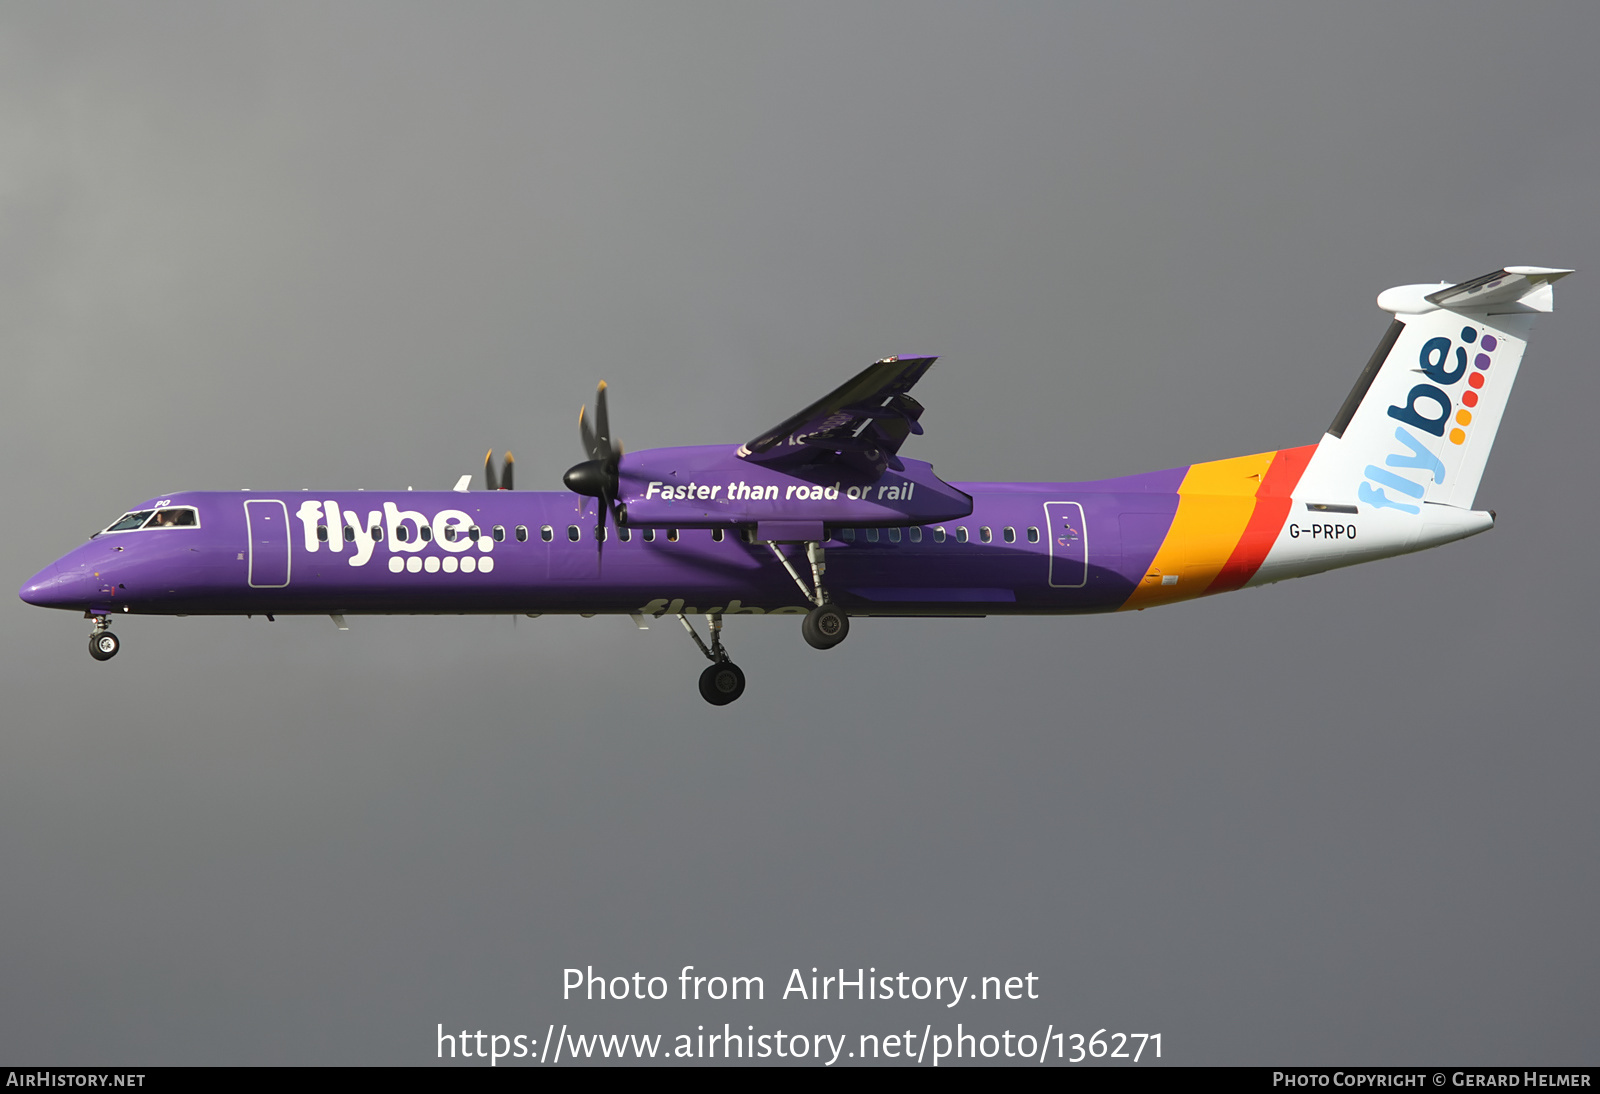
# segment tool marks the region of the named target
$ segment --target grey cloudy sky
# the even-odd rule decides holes
[[[712,711],[694,693],[699,654],[675,628],[608,619],[360,618],[343,634],[325,619],[130,620],[116,662],[89,661],[83,621],[9,600],[0,606],[0,1061],[75,1063],[418,1063],[433,1059],[436,1025],[542,1035],[546,1025],[674,1034],[725,1022],[802,1031],[891,1032],[913,1026],[1162,1032],[1167,1060],[1194,1063],[1595,1063],[1600,1025],[1593,584],[1596,370],[1587,342],[1596,282],[1600,8],[1588,3],[1207,4],[25,4],[0,9],[0,450],[8,589],[134,502],[172,488],[447,487],[492,445],[518,453],[520,485],[552,489],[579,452],[574,410],[606,378],[627,447],[746,440],[885,353],[941,354],[920,388],[928,433],[907,449],[950,479],[1092,479],[1316,441],[1385,327],[1373,296],[1394,283],[1466,278],[1512,263],[1580,267],[1537,332],[1478,499],[1501,515],[1494,533],[1432,552],[1157,612],[1074,620],[858,621],[841,652],[815,653],[782,621],[731,621],[727,637],[752,682],[738,705]],[[1039,1001],[962,1006],[776,1001],[793,966],[946,975],[1039,974]],[[561,969],[590,963],[607,972],[763,974],[763,1005],[562,1003]]]

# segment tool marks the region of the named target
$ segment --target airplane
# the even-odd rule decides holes
[[[565,492],[513,491],[514,458],[485,456],[485,491],[472,491],[466,475],[449,491],[261,491],[172,493],[145,500],[29,579],[18,594],[29,604],[83,612],[92,623],[90,655],[107,661],[121,650],[111,622],[121,615],[329,615],[342,631],[350,614],[628,614],[641,629],[669,614],[682,623],[709,664],[698,680],[703,699],[721,707],[741,697],[746,680],[721,639],[730,616],[799,616],[804,641],[822,651],[845,641],[852,617],[1063,615],[1140,610],[1434,547],[1493,528],[1496,514],[1472,506],[1535,316],[1553,311],[1553,284],[1572,270],[1512,265],[1472,281],[1391,287],[1376,298],[1392,322],[1325,434],[1314,444],[1090,482],[947,482],[899,450],[922,426],[923,405],[910,394],[936,358],[898,355],[878,361],[818,401],[744,443],[625,451],[611,435],[605,383],[578,422],[586,459],[564,473]],[[705,615],[709,642],[690,622]]]

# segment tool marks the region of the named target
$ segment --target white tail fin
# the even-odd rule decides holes
[[[1553,282],[1573,271],[1532,267],[1509,267],[1460,285],[1413,285],[1389,289],[1378,297],[1378,305],[1396,317],[1307,467],[1294,495],[1310,503],[1353,504],[1420,515],[1424,502],[1470,509],[1525,349],[1533,316],[1553,310]]]

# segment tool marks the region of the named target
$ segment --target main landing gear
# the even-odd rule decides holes
[[[806,556],[812,572],[812,583],[808,585],[788,557],[784,555],[775,541],[766,541],[768,546],[793,579],[805,597],[816,605],[805,617],[802,626],[802,634],[806,642],[814,648],[821,650],[830,649],[843,641],[849,633],[849,618],[844,610],[829,602],[822,582],[825,569],[825,550],[819,541],[805,541]]]
[[[829,601],[823,586],[825,556],[821,541],[804,541],[806,558],[810,566],[812,581],[809,586],[791,560],[779,547],[779,541],[765,540],[766,544],[793,579],[808,601],[815,605],[802,620],[802,634],[808,644],[817,649],[830,649],[844,640],[849,633],[849,617],[845,610]],[[699,677],[699,692],[707,702],[719,706],[730,704],[744,693],[746,681],[743,671],[732,662],[721,641],[722,613],[715,612],[707,615],[711,641],[709,646],[699,636],[685,614],[677,613],[678,618],[710,664]]]
[[[745,689],[746,681],[743,671],[731,661],[721,641],[722,617],[721,613],[709,614],[707,618],[711,635],[711,645],[707,646],[684,614],[679,613],[677,617],[711,664],[699,677],[699,689],[702,696],[709,704],[720,706],[730,704],[739,698]]]
[[[849,630],[848,615],[835,604],[823,604],[809,611],[802,623],[802,635],[808,644],[819,650],[829,649],[843,641]]]
[[[108,661],[119,652],[121,643],[117,636],[109,630],[110,624],[107,616],[99,615],[94,617],[94,629],[89,640],[89,653],[97,661]]]

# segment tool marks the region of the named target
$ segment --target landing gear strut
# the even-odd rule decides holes
[[[742,695],[746,682],[744,672],[731,661],[721,641],[722,617],[721,613],[709,614],[707,618],[711,635],[711,643],[708,648],[683,613],[679,613],[677,617],[711,664],[699,677],[699,689],[702,696],[709,704],[720,706],[730,704]]]
[[[847,637],[849,630],[848,613],[830,602],[823,584],[823,575],[826,569],[824,548],[819,541],[806,541],[805,548],[812,575],[812,583],[808,585],[789,558],[784,555],[775,541],[767,541],[768,546],[793,579],[807,599],[816,605],[806,616],[802,624],[802,634],[806,642],[814,648],[821,650],[833,648]]]
[[[102,615],[94,616],[94,629],[89,640],[89,652],[96,661],[107,661],[119,652],[121,643],[117,636],[109,630],[110,625],[108,617]]]

